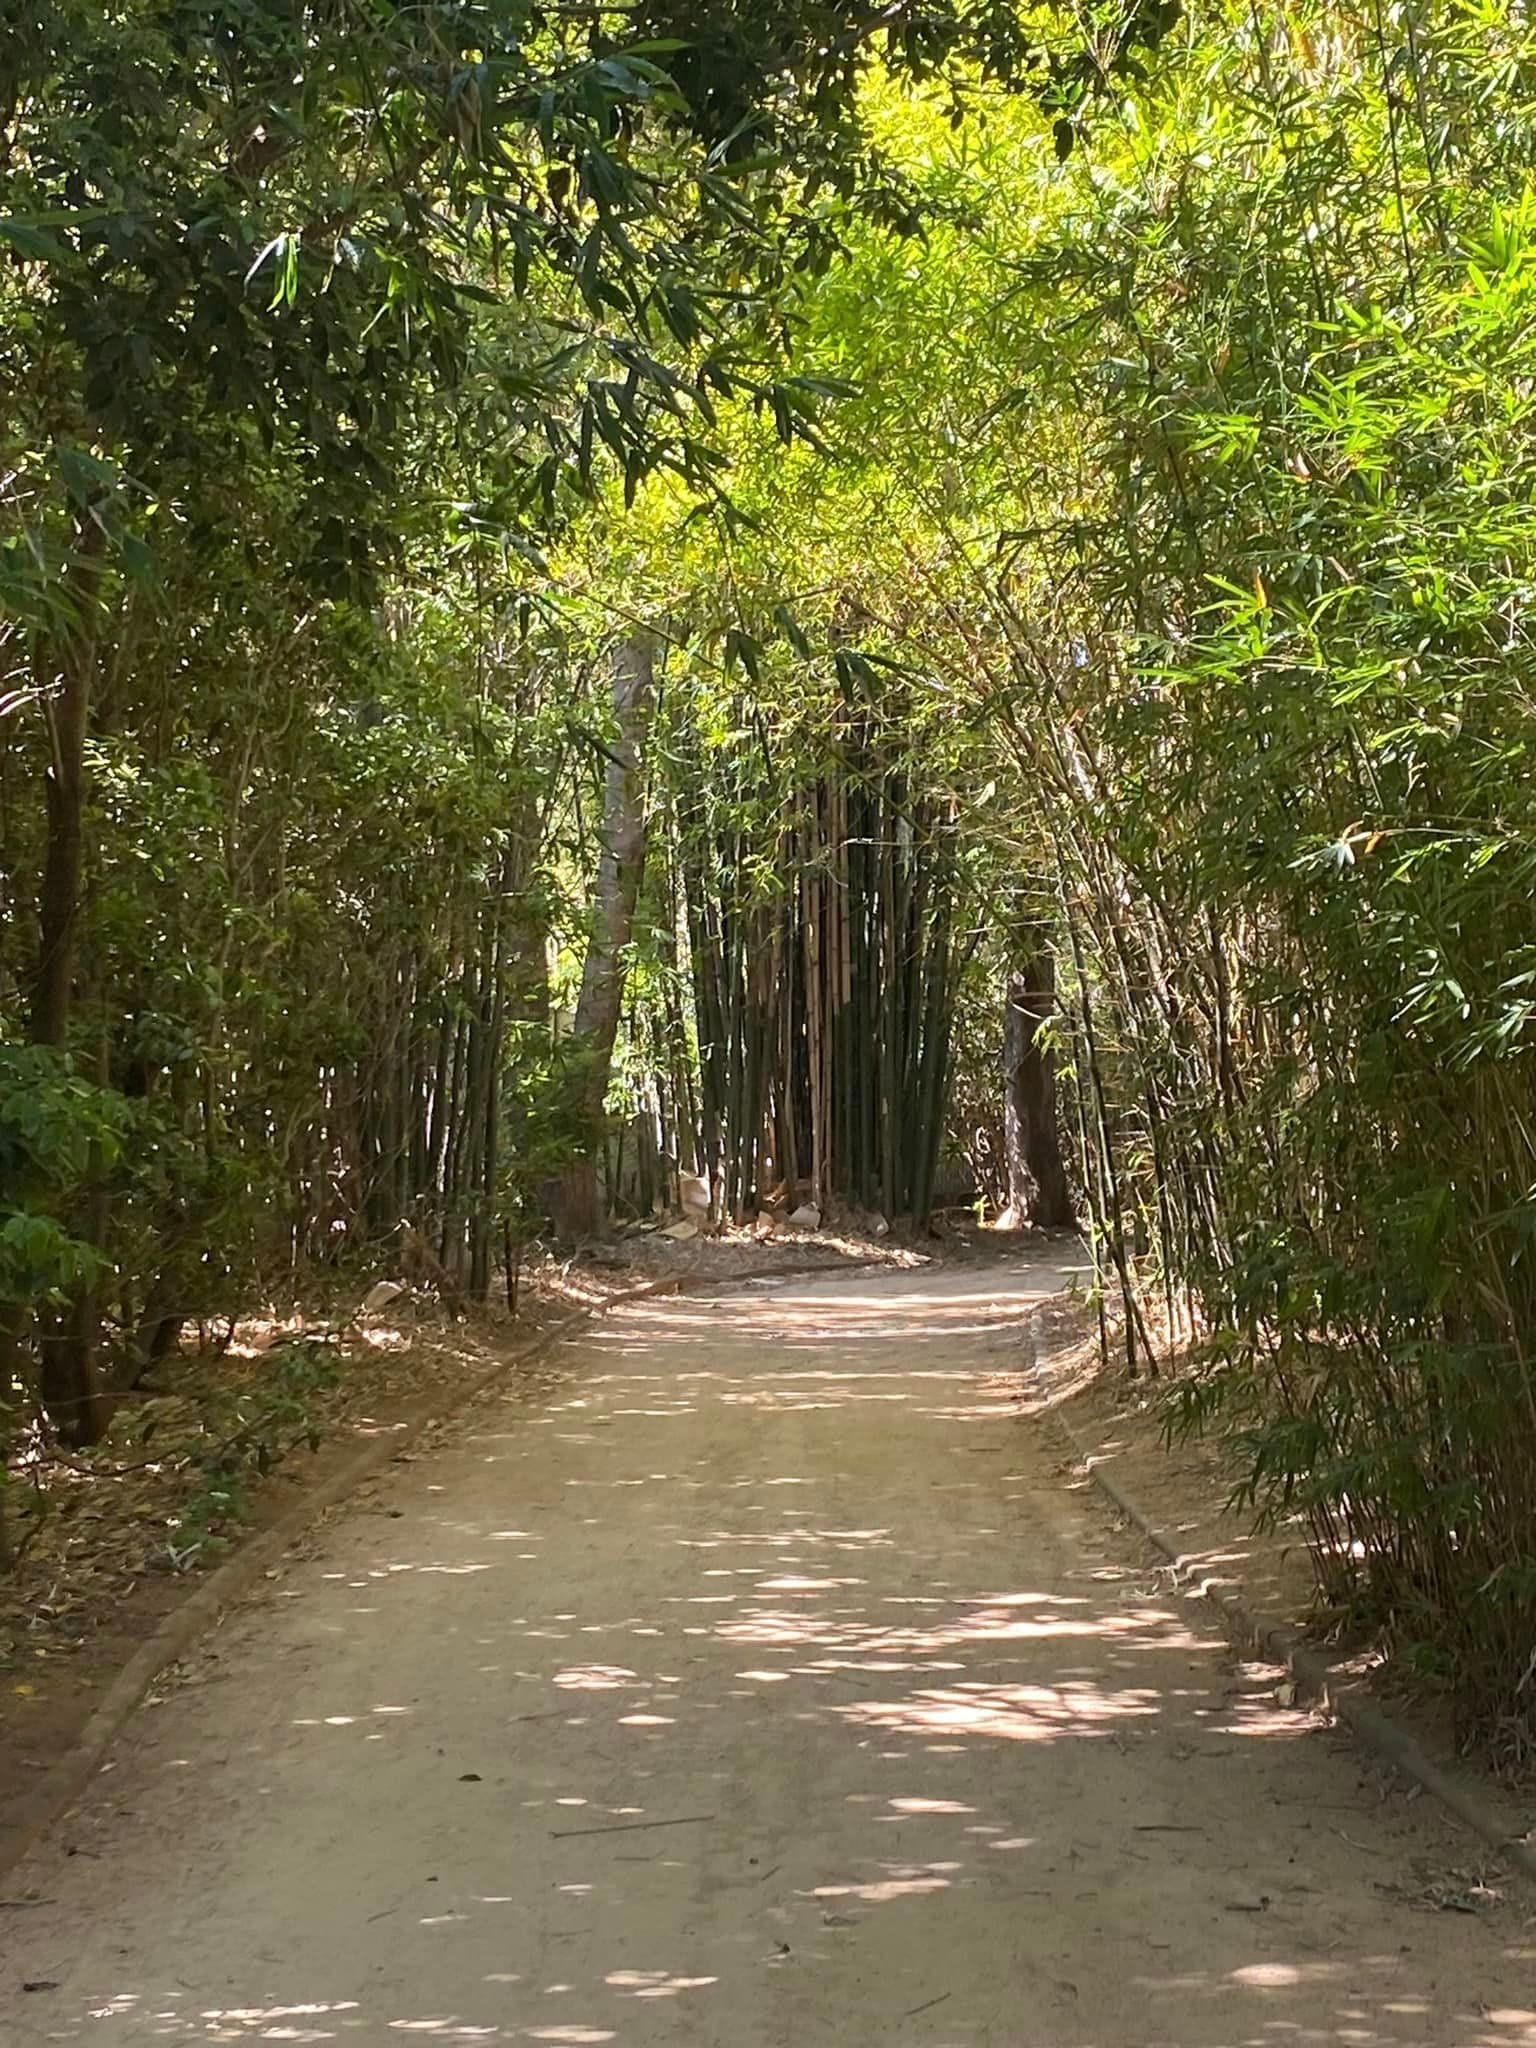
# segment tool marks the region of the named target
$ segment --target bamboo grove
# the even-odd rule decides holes
[[[1249,1504],[1311,1524],[1323,1599],[1455,1697],[1469,1732],[1528,1759],[1536,1635],[1533,662],[1536,34],[1505,0],[900,11],[839,33],[838,9],[736,9],[704,32],[661,9],[502,12],[484,49],[445,6],[351,40],[316,8],[301,62],[286,14],[263,27],[147,4],[38,14],[0,82],[0,890],[0,1337],[11,1443],[90,1442],[200,1316],[228,1315],[319,1270],[406,1261],[456,1302],[514,1283],[521,1238],[652,1214],[697,1174],[727,1220],[778,1202],[920,1229],[946,1189],[1011,1222],[1084,1223],[1106,1358],[1165,1391],[1169,1424],[1222,1434]],[[102,67],[124,80],[112,118],[95,110]]]
[[[865,391],[862,442],[882,451],[825,526],[858,519],[839,551],[891,653],[926,671],[951,705],[984,706],[1000,798],[981,834],[1013,852],[1032,916],[1050,928],[1083,1183],[1126,1368],[1150,1373],[1178,1354],[1169,1423],[1226,1432],[1250,1502],[1311,1521],[1326,1601],[1380,1631],[1516,1758],[1528,1754],[1536,1596],[1531,1263],[1530,749],[1532,48],[1522,16],[1498,8],[1223,15],[1127,114],[1122,135],[1061,170],[993,134],[935,148],[935,183],[956,221],[918,272],[872,240],[827,313],[830,361]]]
[[[645,766],[605,683],[624,643],[615,608],[673,609],[665,577],[633,566],[574,593],[548,550],[601,551],[643,492],[719,504],[723,411],[764,410],[785,446],[822,444],[814,419],[834,388],[800,369],[785,344],[792,305],[832,260],[842,210],[910,226],[911,182],[863,136],[852,87],[874,57],[856,9],[845,34],[823,8],[738,11],[689,37],[661,10],[430,6],[401,12],[61,0],[9,15],[0,62],[0,646],[5,649],[0,990],[5,1118],[0,1334],[8,1442],[27,1415],[87,1445],[194,1316],[235,1309],[276,1272],[351,1256],[403,1229],[443,1286],[482,1294],[527,1205],[574,1231],[594,1224],[613,1053],[645,864]],[[884,59],[963,94],[976,66],[1040,95],[1084,88],[1080,30],[1042,41],[1008,10],[937,11],[883,43]],[[1125,56],[1159,26],[1139,14],[1104,30]]]
[[[754,833],[752,813],[763,813],[763,789],[734,789],[724,831],[711,818],[705,775],[690,776],[695,792],[678,847],[697,1000],[700,1145],[688,1162],[720,1187],[725,1212],[748,1220],[779,1185],[800,1192],[815,1211],[926,1219],[930,1211],[942,1135],[956,949],[953,864],[946,821],[932,797],[909,789],[901,772],[881,762],[869,719],[842,716],[831,737],[831,754],[815,783],[793,785]],[[772,776],[772,749],[744,746],[734,779]]]

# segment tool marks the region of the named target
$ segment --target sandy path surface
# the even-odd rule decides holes
[[[0,1913],[0,2041],[453,2043],[676,2044],[676,2048],[954,2048],[1434,2043],[1457,2048],[1535,2042],[1536,1934],[1527,1897],[1469,1915],[1439,1908],[1479,1857],[1425,1802],[1382,1795],[1362,1760],[1235,1665],[1217,1631],[1166,1592],[1136,1544],[1061,1475],[1059,1440],[1030,1409],[1023,1320],[1060,1274],[1024,1263],[1005,1271],[882,1275],[629,1308],[572,1350],[571,1382],[542,1407],[502,1403],[444,1449],[400,1468],[216,1636],[184,1680],[139,1718],[95,1796],[6,1887],[14,1906]]]

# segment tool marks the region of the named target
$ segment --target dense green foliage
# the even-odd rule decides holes
[[[717,662],[720,622],[671,619],[673,582],[615,539],[618,512],[665,479],[694,506],[720,505],[726,412],[760,411],[784,446],[819,443],[815,416],[836,387],[799,371],[788,330],[849,214],[909,232],[919,195],[863,123],[856,82],[882,54],[961,104],[978,74],[1080,117],[1091,84],[1160,32],[1158,11],[1033,21],[994,5],[929,9],[889,37],[855,8],[783,5],[678,26],[666,9],[331,5],[64,1],[8,13],[0,56],[0,931],[0,1242],[0,1448],[33,1424],[87,1445],[176,1343],[187,1320],[240,1307],[282,1274],[408,1238],[416,1265],[448,1292],[475,1292],[572,1158],[596,1171],[613,1050],[641,874],[625,875],[603,953],[609,648],[637,616]],[[686,1064],[698,1056],[672,971],[669,1037]],[[646,1092],[620,1045],[619,1083]]]
[[[1002,987],[1055,979],[1064,1119],[1102,1286],[1133,1371],[1190,1345],[1173,1419],[1228,1431],[1262,1509],[1311,1517],[1328,1596],[1452,1685],[1478,1729],[1527,1750],[1536,1619],[1536,1156],[1533,683],[1536,36],[1504,0],[1052,10],[771,8],[199,9],[35,9],[0,61],[0,910],[0,1331],[14,1408],[85,1438],[98,1396],[140,1378],[188,1318],[250,1300],[279,1271],[368,1253],[408,1222],[445,1286],[483,1293],[502,1244],[564,1201],[547,1186],[613,1136],[608,1198],[644,1208],[679,1162],[749,1216],[777,1178],[848,1206],[926,1213],[944,1122],[1000,1205]],[[614,649],[655,649],[655,703],[614,695]]]
[[[906,153],[935,210],[920,250],[863,229],[815,295],[806,343],[818,366],[859,387],[840,415],[836,464],[743,447],[738,495],[762,524],[731,556],[733,583],[774,676],[795,674],[771,605],[791,591],[821,643],[847,638],[920,682],[931,786],[957,793],[994,982],[1026,932],[1051,931],[1067,1008],[1059,1022],[1084,1192],[1132,1370],[1193,1337],[1172,1420],[1228,1432],[1259,1508],[1312,1521],[1326,1595],[1455,1688],[1473,1723],[1524,1753],[1536,1611],[1536,1378],[1533,1374],[1530,715],[1532,198],[1526,182],[1536,47],[1512,10],[1216,10],[1065,168],[1037,121],[994,106],[986,122],[951,130],[939,107],[876,94],[870,119]],[[956,1102],[982,1098],[969,1052]]]
[[[959,431],[1014,465],[1012,510],[978,551],[972,503],[943,524],[983,571],[993,622],[979,631],[1038,828],[1020,849],[1059,890],[1061,943],[1078,965],[1082,1056],[1095,1043],[1111,1110],[1098,1164],[1105,1230],[1193,1322],[1207,1366],[1185,1394],[1185,1413],[1236,1431],[1257,1501],[1312,1517],[1331,1595],[1382,1623],[1519,1749],[1536,1614],[1536,1392],[1531,1363],[1530,649],[1530,57],[1526,30],[1499,9],[1236,16],[1144,95],[1121,143],[1035,203],[1051,220],[995,239],[986,341],[1002,371]]]

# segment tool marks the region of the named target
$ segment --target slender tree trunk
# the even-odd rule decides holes
[[[557,1234],[567,1238],[593,1234],[599,1225],[598,1167],[603,1145],[605,1101],[616,1034],[624,998],[624,954],[629,942],[645,857],[643,781],[644,748],[654,687],[654,648],[651,636],[642,630],[614,649],[612,692],[618,736],[607,766],[592,928],[571,1037],[567,1044],[566,1106],[572,1154],[556,1185],[552,1204]]]
[[[429,1117],[426,1134],[426,1155],[422,1191],[430,1197],[429,1207],[435,1212],[440,1204],[447,1156],[448,1133],[451,1126],[450,1099],[453,1054],[455,1043],[455,1023],[445,986],[439,994],[436,1055],[428,1107]]]
[[[925,1009],[922,1021],[921,1059],[917,1071],[918,1120],[914,1138],[915,1155],[912,1216],[915,1228],[924,1229],[930,1220],[945,1119],[953,1012],[951,989],[953,969],[950,898],[947,889],[941,891],[927,939]]]
[[[462,1241],[462,1218],[456,1206],[465,1136],[465,1109],[471,1034],[470,1010],[473,998],[473,960],[467,958],[460,973],[457,1018],[454,1032],[453,1052],[446,1107],[445,1148],[441,1166],[438,1259],[445,1269],[458,1279],[457,1263]]]
[[[490,1290],[493,1225],[500,1198],[500,1154],[502,1111],[502,1088],[506,1017],[508,894],[504,869],[503,886],[493,914],[493,935],[490,945],[490,996],[486,1030],[487,1040],[480,1112],[482,1123],[479,1201],[475,1220],[471,1268],[471,1289],[476,1299],[487,1299]]]
[[[502,977],[504,1016],[509,1024],[549,1026],[548,906],[535,878],[544,828],[538,805],[530,794],[522,799],[513,821],[508,856],[502,871],[504,922],[504,967]]]
[[[1009,1198],[1003,1221],[1016,1227],[1025,1221],[1044,1227],[1070,1227],[1076,1219],[1060,1144],[1054,1053],[1041,1036],[1055,1012],[1054,960],[1046,945],[1035,945],[1022,965],[1008,977],[1004,1035],[1004,1126]]]
[[[45,784],[46,832],[39,906],[39,950],[29,1025],[31,1042],[63,1051],[67,1046],[73,1012],[85,863],[86,745],[98,659],[94,633],[82,626],[39,649],[39,680],[46,694],[51,757]],[[63,1439],[79,1447],[98,1441],[109,1426],[110,1410],[99,1381],[96,1353],[99,1320],[96,1286],[88,1281],[77,1288],[55,1324],[41,1339],[41,1388],[44,1405]],[[75,1229],[91,1245],[101,1241],[106,1226],[106,1203],[99,1162],[94,1161]],[[88,559],[101,551],[92,526],[83,547]]]
[[[96,662],[94,643],[84,632],[45,645],[37,662],[38,680],[44,692],[51,757],[45,780],[46,836],[39,902],[39,948],[29,1033],[33,1044],[64,1048],[72,1012],[84,864],[85,751]]]

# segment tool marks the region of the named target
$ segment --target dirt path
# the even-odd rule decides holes
[[[1136,1546],[1062,1476],[1051,1426],[1029,1416],[1021,1324],[1056,1272],[851,1277],[732,1300],[637,1305],[583,1342],[568,1389],[532,1412],[510,1406],[381,1487],[222,1631],[184,1683],[142,1717],[94,1800],[11,1884],[0,1922],[0,2042],[31,2041],[674,2044],[679,2048],[1140,2048],[1229,2044],[1536,2044],[1536,1934],[1528,1899],[1457,1913],[1475,1852],[1426,1805],[1384,1795],[1345,1744],[1277,1704],[1262,1674],[1238,1671],[1217,1633],[1167,1596]]]

